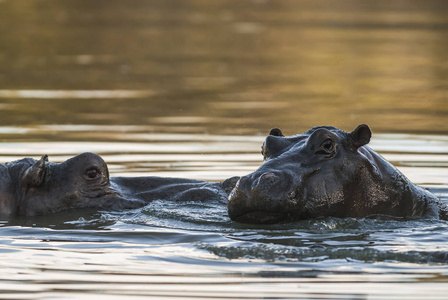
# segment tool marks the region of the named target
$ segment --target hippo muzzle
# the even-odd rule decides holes
[[[254,173],[240,178],[235,187],[229,196],[228,210],[229,216],[232,220],[242,223],[259,224],[269,224],[287,221],[291,218],[291,213],[297,205],[295,198],[295,193],[292,189],[292,181],[285,173],[275,172],[263,172],[261,173]]]

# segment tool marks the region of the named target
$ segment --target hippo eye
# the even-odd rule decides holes
[[[329,152],[331,152],[333,149],[333,143],[331,139],[328,139],[322,143],[322,145],[323,149]]]
[[[92,179],[97,177],[100,173],[100,171],[96,168],[91,168],[86,171],[86,173],[87,177]]]
[[[326,139],[321,145],[319,148],[319,150],[314,153],[319,154],[331,154],[333,153],[335,149],[334,150],[335,146],[334,143],[332,139]]]

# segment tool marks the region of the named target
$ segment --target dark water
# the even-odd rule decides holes
[[[85,150],[101,154],[108,164],[112,176],[165,176],[217,180],[251,172],[261,164],[260,145],[271,127],[280,127],[287,134],[298,133],[316,125],[333,125],[349,131],[361,123],[368,123],[375,132],[371,145],[416,183],[427,187],[448,203],[448,2],[444,1],[142,1],[98,1],[0,0],[0,162],[5,162],[28,156],[36,158],[48,153],[51,161],[62,161]],[[448,222],[432,220],[356,219],[323,219],[268,226],[250,226],[230,222],[225,207],[218,203],[169,203],[158,200],[141,209],[118,212],[75,212],[30,218],[0,219],[0,299],[121,299],[125,298],[190,299],[207,298],[230,299],[446,299],[448,294]]]

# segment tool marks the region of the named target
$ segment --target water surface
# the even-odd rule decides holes
[[[280,127],[288,136],[318,125],[334,125],[350,132],[360,123],[368,123],[374,132],[371,145],[416,183],[428,188],[448,203],[448,4],[444,1],[236,1],[104,1],[0,0],[0,162],[49,154],[51,161],[59,162],[87,150],[101,154],[109,166],[111,176],[171,176],[217,181],[253,172],[261,163],[260,145],[271,127]],[[171,203],[158,200],[140,209],[117,212],[71,212],[31,218],[0,218],[0,299],[85,299],[160,298],[277,299],[445,299],[448,292],[448,222],[435,220],[419,220],[330,218],[267,226],[242,225],[229,220],[226,207],[217,202],[197,203]]]

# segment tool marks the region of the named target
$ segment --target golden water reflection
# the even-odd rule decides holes
[[[265,134],[272,127],[280,127],[291,133],[305,130],[314,125],[334,125],[349,130],[361,123],[368,123],[377,132],[448,133],[448,9],[444,0],[387,2],[331,1],[232,1],[219,2],[199,0],[179,1],[133,1],[128,6],[119,1],[71,1],[49,2],[43,1],[5,0],[0,3],[0,108],[2,116],[0,125],[61,124],[143,125],[154,126],[152,132],[160,131],[160,120],[176,119],[186,121],[180,126],[167,125],[169,132],[185,132],[184,126],[192,127],[187,132],[222,134]]]

